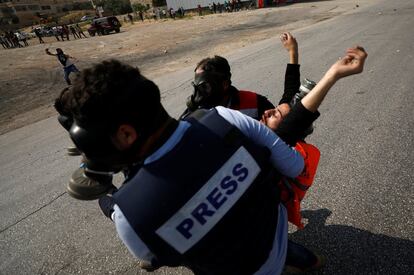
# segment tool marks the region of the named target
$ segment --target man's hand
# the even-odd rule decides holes
[[[365,59],[367,58],[367,54],[363,48],[359,46],[353,47],[355,48],[350,48],[346,51],[346,55],[331,66],[331,67],[318,83],[301,101],[304,107],[311,112],[315,112],[318,108],[324,99],[324,98],[332,86],[341,78],[351,75],[361,73],[363,70]]]
[[[285,49],[289,52],[290,62],[292,64],[298,64],[298,45],[296,40],[292,35],[292,34],[288,32],[285,32],[280,35],[280,39]]]
[[[349,76],[349,75],[358,74],[363,71],[364,64],[366,59],[368,55],[363,47],[357,46],[352,48],[347,49],[346,55],[339,60],[331,66],[327,73],[338,79]]]
[[[51,53],[47,47],[45,50],[45,51],[47,55],[55,56],[55,54]]]
[[[285,49],[290,52],[297,52],[298,47],[296,39],[292,36],[292,34],[288,32],[285,32],[280,35],[280,39]]]

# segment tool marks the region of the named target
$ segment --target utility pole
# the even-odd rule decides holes
[[[103,13],[104,11],[102,6],[96,6],[93,0],[90,0],[92,6],[95,10],[96,14],[100,17],[103,17]]]

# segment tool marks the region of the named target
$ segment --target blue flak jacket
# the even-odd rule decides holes
[[[154,254],[159,264],[170,266],[187,266],[196,274],[252,274],[260,268],[267,259],[271,250],[277,224],[279,197],[279,191],[275,183],[280,177],[270,164],[269,159],[270,153],[268,149],[254,144],[249,140],[236,128],[219,115],[216,109],[206,111],[199,111],[187,118],[191,125],[181,140],[173,149],[156,161],[142,166],[114,196],[115,201],[136,233]]]

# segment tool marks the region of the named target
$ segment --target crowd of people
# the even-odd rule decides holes
[[[211,13],[233,12],[240,11],[243,7],[243,3],[240,1],[242,0],[231,0],[227,1],[223,1],[225,2],[222,4],[219,2],[217,2],[217,4],[214,2],[209,4],[209,9]]]
[[[141,10],[138,14],[141,21],[144,21],[144,18],[157,20],[169,18],[174,19],[178,16],[179,18],[183,18],[185,15],[185,11],[183,7],[181,7],[176,10],[172,8],[166,9],[159,8],[155,8],[145,13],[144,14]]]
[[[46,42],[42,39],[46,36],[54,36],[57,41],[69,41],[71,36],[74,39],[88,38],[78,23],[69,25],[66,24],[58,25],[46,29],[38,27],[32,29],[32,31],[39,41],[40,45]],[[152,19],[157,20],[169,18],[176,19],[176,17],[183,18],[187,12],[182,6],[176,10],[172,8],[167,9],[163,8],[154,8],[146,12],[141,10],[136,13],[136,19],[131,14],[127,14],[124,18],[125,22],[129,21],[132,25],[137,18],[139,21],[140,19],[143,23],[145,19]],[[4,34],[0,35],[0,43],[4,49],[19,48],[29,46],[28,40],[31,38],[19,31],[6,31]],[[216,4],[216,2],[210,3],[208,7],[209,13],[216,13],[240,11],[243,7],[243,3],[239,0],[226,0],[222,5],[219,0]],[[199,5],[196,10],[201,17],[205,9]]]
[[[218,56],[201,60],[195,67],[194,90],[187,101],[187,108],[178,120],[169,116],[160,101],[160,92],[156,84],[142,75],[138,69],[115,60],[104,61],[84,70],[71,88],[66,88],[55,102],[60,121],[83,156],[83,164],[74,174],[68,188],[69,195],[82,200],[97,199],[103,213],[114,222],[119,236],[132,254],[141,260],[140,266],[149,271],[165,266],[185,266],[197,274],[280,274],[285,267],[290,271],[298,273],[321,269],[325,259],[301,245],[288,240],[287,224],[298,211],[296,205],[288,205],[292,198],[304,197],[299,192],[311,185],[316,169],[319,151],[304,141],[311,125],[319,116],[318,108],[331,88],[339,79],[362,72],[367,54],[361,46],[349,48],[343,57],[332,65],[316,85],[300,101],[292,103],[295,95],[299,92],[300,78],[297,40],[289,33],[282,33],[281,40],[289,55],[285,76],[284,93],[276,108],[267,98],[252,91],[240,90],[232,85],[230,65],[225,58]],[[119,189],[112,185],[112,175],[121,171],[125,174],[125,181]],[[283,192],[293,192],[293,197],[283,198]],[[289,187],[288,183],[299,186],[298,191]]]
[[[71,37],[75,39],[87,38],[87,36],[83,30],[78,23],[77,24],[67,25],[65,24],[52,27],[47,29],[43,29],[39,27],[33,28],[32,32],[39,42],[39,44],[45,43],[44,38],[46,36],[54,36],[57,41],[69,41]],[[19,31],[6,31],[0,35],[0,42],[3,48],[5,49],[20,48],[29,46],[28,40],[34,37],[26,33]]]
[[[14,32],[12,31],[7,31],[0,35],[0,42],[3,48],[5,49],[20,48],[24,47],[29,46],[27,37],[25,35],[18,31]]]
[[[83,31],[79,24],[73,24],[69,26],[65,24],[64,25],[52,27],[51,30],[53,34],[57,41],[65,41],[65,38],[68,42],[70,39],[70,35],[72,35],[74,40],[75,39],[87,38],[87,37]]]
[[[249,8],[253,6],[253,2],[249,2],[248,4],[244,3],[239,0],[231,0],[227,1],[223,1],[223,5],[220,1],[211,3],[207,7],[203,7],[198,4],[196,10],[199,16],[204,15],[206,10],[211,14],[227,12],[233,12],[240,11],[244,8]],[[145,12],[143,11],[137,11],[137,20],[141,20],[142,22],[146,19],[152,19],[157,20],[169,18],[176,19],[176,17],[182,18],[186,15],[186,10],[182,6],[177,9],[171,8],[168,9],[156,7],[152,9]],[[129,21],[129,22],[133,23],[135,19],[130,13],[124,19],[125,22]]]

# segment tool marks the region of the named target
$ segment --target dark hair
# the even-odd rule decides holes
[[[70,94],[71,90],[67,87],[68,88],[63,89],[59,95],[55,100],[54,106],[56,110],[59,114],[58,119],[59,122],[68,132],[72,126],[73,122],[72,114],[71,113],[69,104],[70,104],[71,97]]]
[[[70,92],[71,91],[69,87],[65,87],[60,93],[59,96],[55,99],[54,106],[57,112],[61,115],[67,116],[71,116],[69,104],[71,99]]]
[[[219,73],[223,75],[225,80],[229,80],[230,82],[231,77],[230,66],[227,60],[223,57],[215,55],[214,57],[209,57],[202,60],[198,63],[195,69],[195,71],[199,68],[203,69],[205,71],[214,72]]]
[[[89,126],[104,128],[111,132],[115,131],[120,124],[125,123],[133,125],[137,130],[144,131],[159,125],[153,125],[158,122],[160,118],[160,113],[163,109],[160,100],[160,92],[157,86],[151,81],[141,75],[139,69],[122,63],[116,60],[108,60],[95,65],[88,69],[83,70],[80,76],[76,80],[69,95],[71,96],[70,109],[76,122],[88,128]]]

